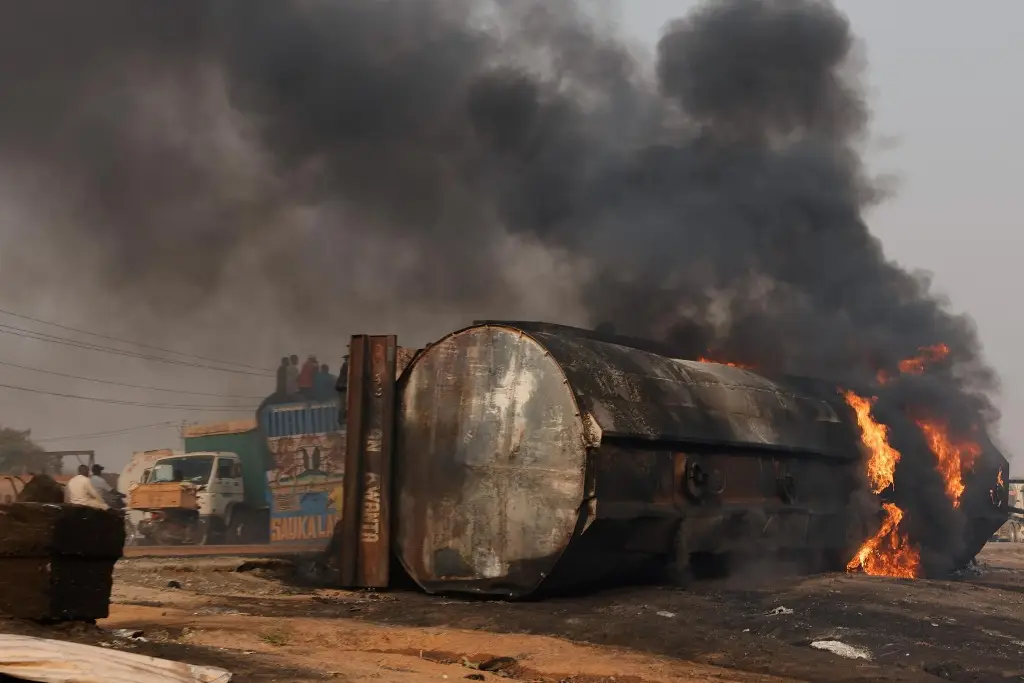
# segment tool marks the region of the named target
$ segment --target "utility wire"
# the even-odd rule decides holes
[[[182,390],[143,385],[138,385],[75,375],[42,369],[4,361],[0,361],[0,365],[25,370],[61,377],[124,387],[181,394],[251,400],[262,400],[266,396],[245,396]]]
[[[174,365],[263,377],[273,376],[271,372],[258,372],[239,369],[226,368],[143,354],[125,350],[79,341],[4,324],[0,324],[0,333],[41,341],[128,357],[165,363]]]
[[[84,400],[119,405],[177,410],[206,411],[231,412],[254,412],[258,406],[247,407],[243,406],[188,405],[152,403],[136,401],[131,401],[48,391],[19,386],[0,383],[0,388],[72,399]]]
[[[114,430],[61,436],[57,437],[35,438],[31,440],[36,443],[45,443],[75,439],[79,440],[102,437],[121,434],[160,427],[173,427],[178,425],[179,423],[175,421],[164,422],[141,425]]]
[[[56,323],[24,315],[0,308],[0,313],[13,317],[66,330],[99,338],[122,343],[189,358],[259,371],[263,373],[272,373],[274,370],[240,363],[191,354],[129,340]]]

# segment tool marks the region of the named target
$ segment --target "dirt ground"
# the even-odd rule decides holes
[[[406,590],[387,593],[352,592],[301,585],[287,563],[236,559],[130,559],[118,563],[111,616],[96,626],[48,628],[0,623],[0,630],[19,630],[229,669],[237,682],[380,681],[489,680],[642,683],[926,682],[945,681],[988,683],[1024,680],[1024,545],[992,544],[980,555],[981,575],[946,581],[903,581],[844,575],[765,580],[760,585],[726,580],[699,583],[686,590],[650,586],[613,589],[582,596],[524,603],[437,598]],[[871,659],[853,659],[811,647],[817,641],[836,641],[862,650]]]

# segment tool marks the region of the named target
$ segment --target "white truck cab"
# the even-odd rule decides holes
[[[184,538],[202,538],[205,543],[210,531],[217,535],[224,535],[230,530],[232,512],[234,508],[243,504],[245,497],[241,460],[235,452],[210,452],[178,454],[156,460],[146,472],[136,489],[154,488],[176,483],[194,492],[196,508],[192,510],[190,516],[195,517],[195,528],[179,534]],[[162,526],[173,523],[179,528],[183,521],[182,516],[173,514],[173,510],[165,508],[155,515],[148,515],[151,522],[145,526],[150,529],[156,520],[167,520]]]

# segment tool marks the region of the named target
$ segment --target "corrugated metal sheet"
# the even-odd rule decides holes
[[[340,400],[323,402],[303,402],[269,405],[264,408],[261,415],[262,423],[266,436],[272,438],[305,434],[313,434],[340,431],[340,426],[338,420]]]

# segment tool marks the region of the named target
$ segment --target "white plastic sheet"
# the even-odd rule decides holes
[[[230,672],[215,667],[199,666],[98,647],[55,640],[16,635],[0,634],[0,673],[23,680],[45,683],[227,683],[233,677]]]

